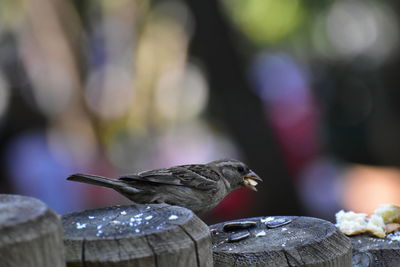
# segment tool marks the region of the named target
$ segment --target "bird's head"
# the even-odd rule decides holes
[[[256,187],[258,182],[262,182],[262,179],[255,173],[251,170],[249,168],[247,165],[240,161],[232,159],[222,159],[224,160],[219,160],[208,163],[215,166],[224,177],[230,184],[231,190],[237,189],[243,186],[248,188],[254,191],[257,191]]]

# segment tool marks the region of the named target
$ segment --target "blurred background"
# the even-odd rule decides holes
[[[0,192],[36,196],[60,214],[68,212],[130,202],[112,190],[66,181],[67,176],[78,171],[113,177],[132,172],[180,164],[203,163],[225,157],[242,159],[264,179],[257,194],[244,189],[236,191],[203,219],[208,223],[242,217],[274,215],[307,215],[331,220],[340,208],[370,213],[381,203],[400,203],[400,88],[399,29],[400,3],[396,1],[328,0],[321,1],[279,0],[201,0],[1,0],[0,9]]]

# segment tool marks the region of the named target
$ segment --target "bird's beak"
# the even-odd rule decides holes
[[[251,171],[244,176],[243,175],[242,182],[241,180],[242,185],[254,191],[257,191],[256,187],[258,183],[258,182],[262,182],[262,180],[257,174],[252,171]]]

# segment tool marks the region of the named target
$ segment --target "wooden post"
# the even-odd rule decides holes
[[[67,266],[158,266],[187,267],[194,266],[212,266],[212,260],[211,241],[208,226],[188,209],[163,204],[119,206],[67,214],[61,218],[65,229],[65,235],[64,239],[66,250]]]
[[[372,237],[366,234],[362,235],[353,236],[350,238],[352,242],[353,248],[353,266],[356,267],[380,267],[378,266],[396,267],[400,266],[400,240],[393,240],[390,238],[382,238]],[[400,239],[400,235],[396,236]]]
[[[238,220],[239,221],[251,221],[256,222],[255,226],[246,229],[232,230],[223,230],[223,223],[210,226],[212,234],[214,264],[221,267],[226,266],[274,266],[278,267],[293,266],[333,267],[338,266],[352,266],[352,252],[351,241],[345,236],[331,223],[320,219],[305,217],[278,217],[262,217]],[[280,219],[291,220],[289,224],[284,225],[273,228],[268,228],[266,224],[274,221],[278,223]],[[248,237],[241,240],[239,239],[247,233],[249,233]],[[237,237],[239,240],[234,242]]]
[[[14,195],[0,195],[0,266],[5,267],[18,267],[27,266],[35,267],[39,266],[44,267],[54,267],[65,266],[64,250],[62,239],[62,229],[60,220],[45,204],[36,199],[29,197]]]

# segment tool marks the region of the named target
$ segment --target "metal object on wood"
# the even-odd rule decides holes
[[[18,267],[27,266],[54,267],[65,266],[65,262],[61,223],[57,215],[53,212],[42,202],[34,198],[16,195],[4,195],[0,194],[0,266],[5,267]]]
[[[119,206],[67,214],[61,218],[65,229],[65,240],[67,266],[158,266],[172,266],[177,267],[182,266],[212,266],[212,257],[210,233],[208,227],[195,215],[190,210],[176,206],[171,206],[164,204],[151,204],[147,205],[141,205]]]
[[[282,217],[278,216],[273,219],[283,222],[291,221],[291,223],[285,225],[277,228],[267,228],[265,224],[265,217],[251,218],[246,220],[256,221],[258,226],[247,229],[250,237],[234,242],[229,242],[229,238],[233,233],[222,230],[226,223],[216,224],[209,227],[215,229],[212,235],[214,266],[222,267],[227,266],[243,267],[246,266],[273,266],[286,267],[291,266],[336,267],[334,266],[348,267],[352,266],[352,254],[351,241],[345,236],[331,223],[320,219],[305,217]]]

